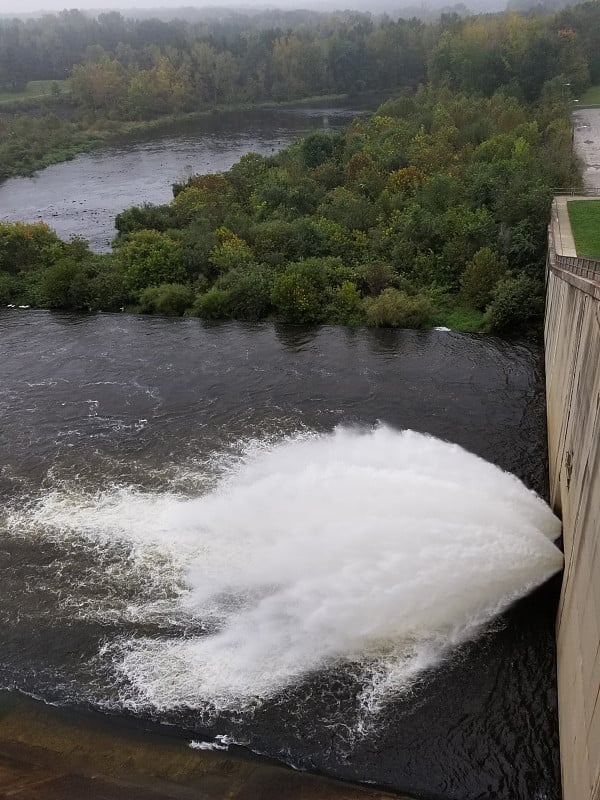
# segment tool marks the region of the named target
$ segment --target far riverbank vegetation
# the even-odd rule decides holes
[[[46,100],[56,111],[1,116],[0,162],[45,156],[49,135],[72,125],[84,138],[93,126],[135,123],[214,102],[284,100],[326,92],[345,92],[408,85],[369,119],[356,120],[344,134],[316,133],[271,157],[247,154],[225,174],[194,176],[174,189],[174,200],[167,205],[134,207],[118,215],[113,253],[93,255],[83,241],[62,242],[44,224],[0,224],[0,303],[85,311],[129,309],[146,313],[191,314],[207,319],[277,319],[292,323],[457,328],[519,335],[536,329],[541,315],[547,219],[554,186],[572,186],[578,179],[572,155],[570,113],[573,92],[600,80],[600,15],[598,4],[585,4],[551,15],[492,15],[460,19],[455,15],[427,25],[416,20],[374,20],[363,14],[317,15],[284,33],[256,27],[203,42],[172,22],[154,28],[169,40],[149,46],[135,24],[116,15],[101,15],[93,25],[114,27],[111,41],[95,27],[81,60],[72,68],[68,94],[62,85]],[[25,62],[14,90],[48,70],[46,63],[28,71]],[[131,40],[116,42],[126,25]],[[57,111],[75,107],[78,118]],[[31,137],[37,137],[38,149],[31,155]],[[21,125],[23,142],[14,138]]]

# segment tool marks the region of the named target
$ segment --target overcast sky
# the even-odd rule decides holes
[[[83,10],[147,8],[159,7],[164,8],[174,8],[200,6],[232,6],[239,7],[245,5],[256,7],[290,5],[286,1],[282,2],[263,0],[256,2],[246,2],[242,0],[204,0],[200,2],[192,0],[0,0],[0,13],[24,13],[42,11],[54,12],[69,8],[78,8]],[[298,1],[296,7],[306,7],[315,3]]]

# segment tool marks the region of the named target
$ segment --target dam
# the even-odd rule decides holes
[[[600,797],[600,550],[598,543],[600,524],[600,262],[578,257],[572,239],[567,208],[569,200],[565,196],[555,198],[550,226],[547,266],[547,293],[544,336],[545,350],[550,487],[551,506],[562,516],[565,560],[565,569],[557,619],[557,665],[563,794],[566,800],[583,800]],[[600,110],[585,109],[575,114],[575,146],[584,163],[584,176],[588,190],[595,194],[599,186],[598,166],[593,163],[594,149],[589,147],[589,129],[594,128],[600,118]]]

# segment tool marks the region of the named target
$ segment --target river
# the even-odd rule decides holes
[[[487,337],[432,331],[313,329],[112,315],[80,316],[40,311],[0,311],[2,374],[0,389],[3,511],[0,520],[2,551],[0,685],[59,703],[151,720],[206,746],[244,748],[301,768],[386,786],[425,798],[553,800],[560,798],[553,637],[557,584],[542,577],[557,570],[553,546],[530,527],[539,510],[534,496],[489,465],[453,447],[402,430],[426,433],[456,444],[518,476],[533,490],[546,492],[546,462],[542,364],[537,347]],[[542,583],[496,617],[492,609]]]
[[[172,198],[171,185],[194,174],[228,170],[243,154],[253,151],[268,156],[313,130],[340,130],[359,114],[375,108],[381,98],[369,96],[353,105],[332,104],[209,114],[194,121],[179,123],[137,138],[130,138],[78,156],[71,161],[51,166],[28,178],[12,178],[0,184],[0,221],[46,221],[64,240],[78,235],[88,240],[93,250],[100,252],[108,250],[115,234],[114,219],[119,212],[133,205],[168,203]]]

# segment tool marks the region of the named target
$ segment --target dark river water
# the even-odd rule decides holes
[[[72,161],[48,167],[29,178],[13,178],[0,184],[0,221],[45,221],[65,240],[75,235],[87,238],[95,251],[107,251],[115,234],[114,217],[125,208],[144,203],[167,204],[172,198],[171,184],[187,179],[190,175],[227,170],[244,154],[251,151],[269,155],[314,130],[338,130],[349,124],[357,115],[376,108],[380,99],[370,96],[352,106],[320,105],[281,109],[215,113],[195,121],[177,124],[136,140],[128,139],[77,157]]]
[[[367,703],[361,657],[332,660],[267,692],[261,683],[236,688],[244,702],[229,703],[218,674],[208,689],[202,665],[216,666],[203,648],[223,619],[232,619],[253,596],[236,596],[235,577],[215,602],[224,617],[210,616],[206,586],[236,562],[236,525],[250,538],[277,515],[295,525],[285,506],[293,503],[309,525],[320,490],[289,499],[279,475],[298,472],[290,460],[299,459],[303,481],[318,462],[302,462],[302,442],[321,441],[335,453],[330,468],[332,494],[344,465],[335,464],[336,447],[356,448],[375,429],[393,460],[399,430],[413,429],[453,442],[519,476],[530,489],[546,492],[545,415],[540,353],[534,346],[447,332],[318,330],[112,315],[83,316],[4,310],[0,312],[0,432],[2,511],[0,518],[1,606],[0,688],[17,689],[48,700],[171,724],[190,740],[230,742],[297,767],[391,787],[423,798],[559,800],[559,784],[553,624],[558,585],[552,578],[466,641],[462,639],[399,690],[385,690],[395,658],[369,655],[369,665],[381,664],[378,703]],[[438,584],[456,572],[452,586],[460,588],[461,540],[459,530],[448,549],[430,555]],[[243,645],[253,665],[266,628],[269,642],[282,625],[276,609]],[[425,504],[433,505],[454,475],[441,466]],[[204,556],[195,551],[194,536],[207,536],[206,555],[214,572],[196,580]],[[337,542],[319,529],[305,551],[319,547],[324,560]],[[308,594],[326,593],[317,612],[337,614],[321,583],[312,581]],[[260,459],[275,448],[278,468],[268,470]],[[243,470],[257,458],[259,479],[251,483]],[[365,471],[359,479],[369,495],[379,490]],[[254,519],[257,493],[269,499]],[[487,553],[484,543],[476,551],[484,570]],[[271,583],[285,580],[268,564]],[[351,519],[347,531],[349,548],[355,533]],[[386,481],[385,470],[378,469],[376,482]],[[491,556],[501,557],[501,539]],[[308,561],[317,573],[321,560]]]

